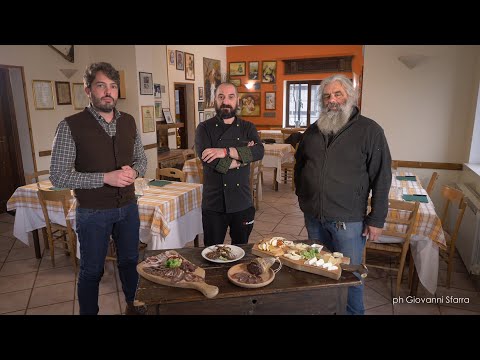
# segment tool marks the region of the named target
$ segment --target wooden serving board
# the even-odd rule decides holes
[[[144,271],[145,264],[146,263],[142,262],[137,265],[137,272],[143,277],[151,281],[162,285],[174,287],[195,289],[201,292],[208,298],[212,298],[216,296],[219,291],[218,287],[206,284],[205,281],[193,282],[188,282],[184,280],[175,283],[171,281],[171,279],[166,278],[150,274]],[[205,271],[202,267],[197,267],[193,273],[205,279]]]
[[[316,266],[304,264],[305,260],[293,260],[284,256],[280,256],[282,263],[287,266],[297,270],[307,272],[324,276],[333,279],[337,280],[340,278],[342,270],[340,264],[336,265],[338,267],[337,270],[328,270],[324,268]],[[252,254],[262,257],[271,257],[272,253],[258,249],[258,243],[252,247]],[[342,260],[342,263],[349,264],[351,259],[345,256]],[[320,251],[320,254],[325,254],[328,252]]]

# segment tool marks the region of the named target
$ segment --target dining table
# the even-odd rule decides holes
[[[183,182],[157,181],[148,183],[142,190],[142,194],[137,194],[137,203],[139,208],[140,222],[139,236],[142,242],[147,244],[147,249],[158,249],[180,247],[195,239],[197,235],[203,233],[201,207],[203,185]],[[34,245],[37,258],[41,257],[39,244],[38,229],[45,227],[45,221],[37,193],[39,188],[55,191],[49,179],[17,188],[7,203],[7,210],[15,210],[15,217],[13,235],[27,245]],[[47,201],[47,210],[52,221],[61,225],[65,225],[66,221],[61,204]],[[76,199],[72,196],[70,207],[67,217],[75,228]],[[135,183],[146,181],[144,179],[138,178]]]

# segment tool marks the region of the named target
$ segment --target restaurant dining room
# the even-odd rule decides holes
[[[52,174],[52,146],[61,132],[59,122],[91,106],[84,84],[84,71],[90,63],[109,62],[118,70],[118,99],[114,109],[132,115],[147,164],[139,171],[133,184],[139,216],[138,278],[133,305],[143,315],[183,314],[222,315],[247,315],[346,314],[350,288],[363,285],[364,315],[480,315],[480,55],[479,45],[176,45],[0,45],[0,315],[80,315],[78,288],[82,249],[78,238],[79,208],[76,189],[58,187]],[[355,89],[358,113],[382,128],[392,158],[381,164],[391,175],[384,228],[378,240],[365,242],[361,264],[316,239],[310,239],[300,199],[304,194],[305,179],[295,179],[301,166],[310,160],[308,139],[316,128],[327,95],[321,82],[335,74],[345,75]],[[222,246],[205,246],[203,196],[212,167],[198,153],[198,129],[221,119],[221,109],[216,106],[218,86],[226,81],[235,88],[236,101],[235,117],[254,124],[255,144],[245,141],[244,148],[262,146],[262,159],[249,161],[248,189],[255,211],[253,227],[246,244],[233,244],[228,230]],[[129,315],[131,303],[125,300],[115,234],[111,234],[98,293],[98,315]],[[366,217],[375,210],[376,190],[365,197]],[[328,146],[349,146],[333,136]],[[338,218],[337,232],[350,223]],[[366,167],[373,161],[362,147]],[[364,188],[359,181],[352,193]],[[349,164],[338,164],[342,173]],[[370,184],[380,181],[371,175]],[[370,136],[358,131],[357,137]],[[325,183],[317,181],[319,191]]]

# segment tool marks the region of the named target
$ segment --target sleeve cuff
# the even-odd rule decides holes
[[[232,160],[230,157],[226,157],[219,160],[215,168],[216,170],[217,171],[223,174],[225,174],[227,173],[232,162]]]
[[[242,162],[246,164],[252,162],[253,158],[251,150],[249,147],[238,147],[236,149]]]

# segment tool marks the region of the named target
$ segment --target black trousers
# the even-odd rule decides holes
[[[209,246],[224,243],[227,227],[230,226],[230,235],[233,245],[238,244],[245,244],[247,243],[254,224],[255,209],[253,206],[242,211],[231,213],[217,212],[209,210],[202,210],[202,219],[204,234],[204,242],[205,246]]]

